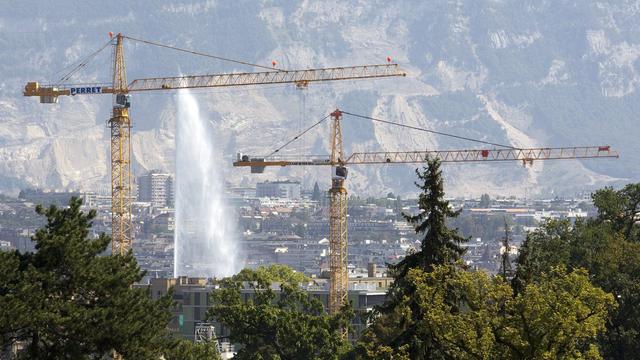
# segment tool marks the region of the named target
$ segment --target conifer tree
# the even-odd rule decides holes
[[[418,198],[419,213],[414,215],[403,214],[404,218],[413,225],[417,234],[423,235],[420,250],[409,254],[397,264],[388,266],[395,280],[389,290],[387,300],[371,314],[377,317],[371,327],[365,332],[362,343],[370,342],[377,348],[387,348],[402,352],[390,357],[408,357],[412,359],[428,359],[437,355],[436,334],[430,332],[428,328],[418,329],[412,325],[425,316],[422,308],[415,297],[416,285],[410,279],[408,275],[411,269],[429,273],[442,264],[457,267],[465,250],[459,245],[467,239],[458,234],[457,229],[448,229],[446,219],[458,217],[459,211],[452,210],[449,202],[444,199],[443,179],[439,159],[428,159],[426,168],[416,171],[419,181],[415,184],[421,191]],[[454,296],[447,299],[451,306],[456,307],[458,300]]]
[[[448,229],[447,224],[447,219],[457,217],[461,211],[452,210],[449,201],[444,199],[444,189],[440,161],[436,159],[429,159],[426,166],[421,171],[416,168],[416,173],[420,181],[415,183],[421,191],[418,198],[419,213],[414,215],[402,214],[406,221],[414,225],[415,233],[424,235],[421,241],[421,250],[409,254],[401,261],[390,268],[394,278],[394,284],[391,289],[392,296],[396,292],[404,293],[404,279],[410,269],[415,268],[428,272],[436,265],[453,264],[460,260],[465,251],[459,244],[468,240],[458,234],[457,229]]]
[[[166,348],[168,336],[166,328],[171,317],[172,299],[168,296],[157,301],[151,300],[147,290],[131,287],[144,276],[131,252],[123,256],[103,256],[111,240],[105,233],[96,238],[89,237],[89,229],[96,214],[94,210],[84,213],[80,210],[81,200],[72,197],[67,208],[37,206],[37,213],[46,217],[47,224],[37,231],[33,238],[37,251],[33,253],[0,253],[0,270],[10,270],[8,276],[0,275],[0,351],[17,344],[25,348],[21,355],[31,359],[85,359],[109,356],[114,350],[125,358],[132,359],[159,358]]]

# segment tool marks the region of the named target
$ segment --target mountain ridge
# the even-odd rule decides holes
[[[526,169],[517,164],[455,165],[444,167],[448,193],[453,195],[504,194],[567,194],[640,179],[638,133],[633,116],[640,105],[638,90],[640,43],[634,42],[640,32],[638,1],[612,1],[586,5],[570,1],[527,1],[516,4],[487,1],[335,1],[290,3],[285,1],[160,1],[147,4],[119,1],[90,5],[68,1],[41,4],[33,0],[9,6],[0,18],[0,52],[5,60],[0,65],[0,120],[0,192],[14,193],[25,187],[89,190],[108,186],[108,131],[105,125],[111,104],[108,96],[80,96],[60,98],[60,105],[38,104],[36,99],[21,97],[21,90],[27,81],[41,81],[107,42],[106,32],[116,30],[142,38],[267,65],[273,60],[285,68],[338,66],[385,62],[388,55],[410,74],[407,78],[315,84],[300,92],[291,87],[275,86],[194,91],[202,111],[215,129],[226,163],[219,166],[230,184],[247,185],[269,178],[301,178],[308,188],[316,181],[328,188],[329,176],[327,169],[276,169],[257,177],[229,166],[236,151],[259,155],[269,152],[337,107],[361,114],[513,146],[572,146],[609,144],[622,152],[619,160],[539,162]],[[132,110],[134,125],[132,148],[134,174],[156,168],[173,171],[177,94],[160,93],[134,96]],[[478,148],[470,144],[417,132],[391,131],[387,125],[344,120],[345,151]],[[242,68],[153,49],[137,44],[128,44],[125,50],[129,78],[248,70]],[[412,166],[352,167],[348,187],[351,192],[362,196],[391,192],[403,194],[414,193]],[[328,129],[320,126],[291,147],[293,153],[328,153]],[[108,81],[111,60],[105,55],[77,79],[89,82]]]

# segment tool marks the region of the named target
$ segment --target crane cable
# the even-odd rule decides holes
[[[459,139],[474,142],[501,147],[513,149],[520,149],[513,146],[490,142],[472,138],[451,134],[408,125],[401,124],[385,120],[362,115],[354,114],[346,111],[340,110],[344,114],[350,115],[357,118],[366,119],[387,124],[411,129],[430,133]]]
[[[342,110],[340,110],[342,114],[350,115],[357,118],[366,119],[387,124],[411,129],[435,134],[459,139],[479,143],[518,150],[520,149],[509,145],[500,144],[462,136],[446,133],[408,125],[401,124],[385,120],[352,113]],[[297,135],[265,157],[270,157],[277,153],[284,148],[327,119],[331,115],[329,114],[302,132]]]
[[[123,35],[124,38],[134,41],[146,44],[178,51],[200,56],[207,57],[219,60],[250,66],[266,69],[271,71],[275,70],[280,71],[284,71],[286,70],[274,67],[269,67],[261,65],[251,63],[239,60],[232,59],[204,53],[196,51],[159,43],[151,41],[134,38],[129,36]]]
[[[58,85],[64,82],[69,80],[72,76],[85,67],[101,52],[110,45],[112,44],[112,40],[109,40],[107,43],[97,50],[79,61],[78,65],[74,67],[67,73],[62,76],[58,81],[53,84]],[[60,70],[55,73],[60,73],[74,64],[72,64]]]
[[[283,145],[278,148],[268,155],[265,157],[270,157],[272,156],[290,144],[298,139],[306,133],[324,121],[328,118],[329,118],[330,114],[329,114],[308,128],[303,131],[287,142]]]

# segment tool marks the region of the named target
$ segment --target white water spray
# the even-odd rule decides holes
[[[232,211],[224,202],[224,187],[222,171],[223,162],[220,155],[221,150],[216,142],[216,135],[211,123],[200,116],[198,102],[187,89],[178,93],[178,117],[176,127],[176,175],[175,198],[174,276],[207,277],[220,277],[232,275],[239,271],[241,266],[239,259],[236,226]]]

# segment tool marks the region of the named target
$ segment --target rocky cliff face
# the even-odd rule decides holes
[[[105,124],[111,103],[109,96],[78,96],[60,99],[59,105],[38,104],[36,99],[20,96],[26,81],[54,82],[68,66],[106,43],[109,30],[268,66],[275,59],[280,67],[297,68],[383,63],[389,55],[410,74],[408,78],[319,84],[302,91],[285,86],[274,86],[196,91],[202,110],[216,130],[220,148],[228,162],[219,166],[232,184],[248,184],[265,178],[284,177],[303,178],[308,185],[316,180],[328,188],[328,169],[276,169],[257,177],[229,166],[235,151],[264,155],[338,106],[351,112],[515,146],[559,146],[611,144],[622,151],[621,159],[537,163],[527,169],[518,164],[452,165],[445,168],[448,192],[455,195],[533,193],[538,192],[566,194],[623,181],[640,181],[638,128],[635,116],[639,109],[640,1],[617,1],[590,3],[574,1],[354,1],[179,1],[80,3],[73,1],[40,2],[29,0],[4,7],[0,18],[0,192],[14,192],[25,187],[89,189],[108,188],[109,171],[108,132]],[[135,173],[154,168],[173,170],[177,94],[170,93],[135,95],[131,114],[135,124],[132,144]],[[357,151],[474,148],[478,145],[345,117],[344,126],[346,152]],[[131,43],[126,48],[128,78],[252,70],[246,68]],[[357,195],[413,192],[413,166],[352,167],[348,188]],[[293,153],[327,154],[328,126],[320,126],[290,148]],[[71,82],[108,82],[110,63],[108,51],[77,75]]]

